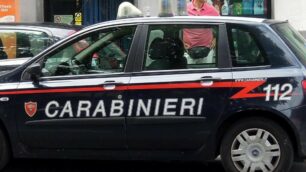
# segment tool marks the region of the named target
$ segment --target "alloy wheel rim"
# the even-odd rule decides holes
[[[254,129],[249,129],[242,132],[235,138],[231,147],[231,159],[235,166],[239,172],[273,172],[277,167],[279,163],[281,157],[281,153],[280,146],[276,138],[269,132],[265,130],[257,128],[252,128]]]

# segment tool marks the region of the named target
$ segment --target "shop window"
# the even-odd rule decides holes
[[[237,16],[254,17],[267,18],[271,18],[271,1],[267,0],[208,0],[208,2],[212,4],[220,13],[223,16]]]
[[[45,21],[50,22],[58,23],[71,24],[75,24],[75,13],[80,13],[82,9],[81,3],[83,2],[80,0],[44,0],[44,9],[45,15],[44,13]]]

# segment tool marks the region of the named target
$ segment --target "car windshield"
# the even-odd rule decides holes
[[[49,28],[49,30],[51,30],[53,35],[55,39],[55,41],[57,41],[71,35],[81,29],[79,26],[79,28],[77,27],[75,28],[68,28],[70,29],[66,28]]]
[[[290,25],[287,23],[283,23],[281,24],[276,24],[274,27],[277,32],[278,32],[295,54],[306,67],[306,41],[303,36]]]

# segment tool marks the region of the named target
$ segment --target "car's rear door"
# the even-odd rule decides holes
[[[122,150],[126,148],[125,132],[126,100],[126,89],[130,79],[130,75],[127,70],[131,64],[128,59],[133,58],[129,54],[134,51],[133,44],[137,26],[122,26],[100,29],[81,35],[63,46],[56,49],[37,62],[42,68],[42,77],[35,83],[26,80],[20,83],[19,91],[15,92],[15,101],[17,113],[18,126],[18,130],[21,142],[31,148],[40,149],[75,149]],[[27,78],[26,71],[23,78]]]
[[[159,151],[163,150],[180,151],[196,150],[205,145],[212,130],[217,120],[227,107],[229,103],[229,95],[231,88],[232,73],[229,67],[229,55],[227,46],[226,31],[224,24],[189,24],[179,23],[167,24],[154,24],[144,26],[146,31],[140,44],[144,50],[139,56],[137,71],[133,73],[129,88],[129,104],[127,118],[127,130],[128,146],[131,151]],[[196,32],[211,32],[216,41],[216,46],[214,46],[207,56],[203,56],[200,58],[192,58],[189,53],[185,50],[184,43],[186,34],[185,31]],[[202,35],[204,40],[206,35]]]

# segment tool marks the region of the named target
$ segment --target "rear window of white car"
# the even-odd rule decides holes
[[[52,43],[52,38],[47,35],[46,33],[38,31],[15,30],[0,30],[0,59],[11,59],[20,58],[33,57],[46,48]]]

